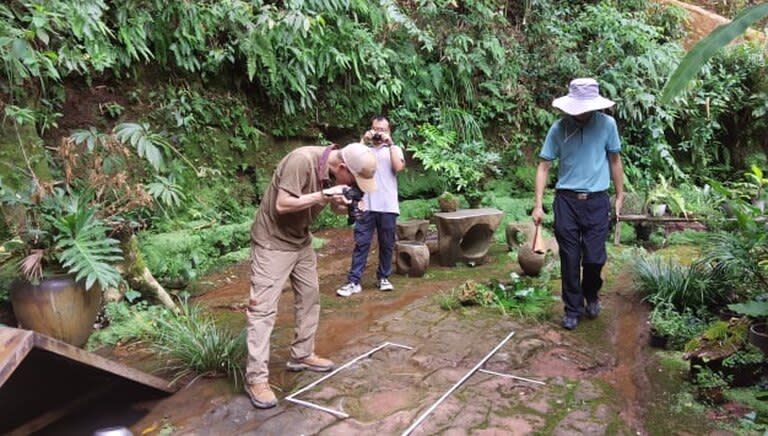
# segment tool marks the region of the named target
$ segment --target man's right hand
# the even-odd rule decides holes
[[[533,221],[535,225],[540,225],[542,221],[544,216],[544,212],[542,207],[540,206],[536,206],[538,207],[534,207],[531,216]]]
[[[336,185],[329,188],[324,189],[321,191],[325,199],[334,205],[339,206],[344,206],[349,205],[351,201],[344,196],[344,192],[350,187],[346,185]]]

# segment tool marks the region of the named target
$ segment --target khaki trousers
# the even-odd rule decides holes
[[[251,255],[250,298],[247,313],[247,339],[248,355],[246,371],[246,379],[249,384],[268,382],[268,366],[270,350],[270,337],[275,323],[280,295],[287,279],[290,278],[295,298],[294,309],[296,322],[294,339],[291,345],[290,356],[292,360],[300,360],[314,353],[315,337],[320,314],[319,285],[316,268],[317,264],[315,252],[310,245],[297,251],[282,251],[270,250],[251,244]]]

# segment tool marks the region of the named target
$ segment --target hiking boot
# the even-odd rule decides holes
[[[361,288],[360,284],[357,284],[349,282],[336,290],[337,295],[344,297],[348,297],[354,294],[361,292],[362,288]]]
[[[378,287],[380,291],[390,291],[394,289],[394,288],[391,282],[386,278],[383,278],[378,281]]]
[[[561,326],[567,330],[571,330],[575,329],[578,324],[578,317],[566,315],[562,318]]]
[[[275,407],[277,403],[276,397],[270,387],[269,383],[256,383],[254,384],[246,384],[245,389],[246,392],[249,396],[254,407],[261,409],[265,409]]]
[[[597,318],[599,314],[601,309],[600,305],[598,301],[594,301],[592,302],[588,302],[586,308],[586,315],[589,319],[593,319]]]
[[[313,353],[313,354],[300,360],[289,360],[287,363],[287,367],[289,371],[297,371],[308,370],[318,372],[327,372],[332,370],[335,365],[331,360],[320,357]]]

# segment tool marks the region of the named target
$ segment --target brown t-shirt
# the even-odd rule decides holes
[[[251,238],[252,242],[264,248],[283,251],[292,251],[302,248],[311,242],[310,225],[319,214],[324,205],[316,205],[301,211],[279,215],[276,210],[276,203],[279,190],[283,190],[295,197],[321,190],[321,183],[318,179],[317,168],[325,148],[320,146],[304,146],[293,150],[281,160],[276,169],[262,200],[251,229]],[[327,164],[322,178],[328,178]]]

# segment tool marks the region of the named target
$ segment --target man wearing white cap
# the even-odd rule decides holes
[[[345,190],[355,183],[364,193],[376,190],[375,174],[377,162],[373,152],[364,144],[352,143],[339,150],[335,145],[326,147],[310,146],[297,148],[281,160],[265,193],[251,229],[251,259],[250,296],[247,314],[247,339],[248,355],[246,373],[246,391],[256,408],[269,408],[277,405],[277,400],[269,385],[268,372],[271,333],[274,326],[280,295],[284,284],[290,278],[295,297],[294,309],[296,326],[287,366],[290,371],[309,370],[323,372],[333,370],[334,363],[315,354],[315,335],[319,320],[320,305],[316,255],[311,245],[310,225],[326,205],[330,203],[335,213],[344,214],[350,201],[344,195]]]
[[[537,226],[542,222],[543,214],[542,199],[552,161],[559,160],[558,178],[553,206],[555,236],[559,245],[561,268],[562,297],[565,313],[561,325],[568,330],[574,329],[583,315],[594,319],[600,312],[598,293],[602,285],[601,270],[607,259],[605,243],[608,236],[610,221],[610,200],[607,192],[612,179],[615,191],[615,213],[619,215],[623,199],[623,167],[620,157],[621,146],[616,122],[613,117],[598,111],[612,107],[615,102],[599,96],[599,85],[594,79],[580,78],[571,81],[568,94],[553,101],[552,105],[566,115],[552,125],[548,133],[541,152],[535,183],[535,202],[531,217]]]

